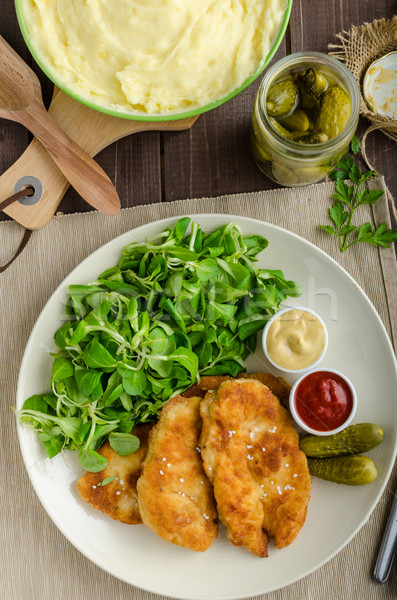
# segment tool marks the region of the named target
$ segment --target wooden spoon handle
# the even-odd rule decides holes
[[[108,215],[115,215],[120,209],[120,201],[114,186],[100,166],[75,142],[62,130],[40,104],[35,104],[33,109],[20,112],[17,119],[27,127],[44,146],[67,179],[76,190],[87,202],[100,211]]]
[[[136,121],[113,117],[91,109],[79,103],[55,87],[54,95],[49,109],[49,113],[59,126],[89,154],[93,156],[107,146],[128,135],[148,130],[179,131],[191,128],[198,117],[192,117],[180,120],[170,121],[148,122]],[[40,142],[35,137],[25,151],[9,169],[0,176],[0,202],[13,194],[16,182],[23,176],[33,176],[41,182],[44,191],[41,200],[35,204],[29,205],[16,202],[4,210],[8,215],[28,229],[38,229],[46,225],[54,215],[69,183]]]

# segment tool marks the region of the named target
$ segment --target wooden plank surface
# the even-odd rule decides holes
[[[2,173],[18,159],[25,149],[30,141],[31,137],[25,128],[18,124],[6,120],[0,119],[0,174]],[[12,0],[8,0],[4,2],[0,0],[0,33],[24,60],[28,60],[28,51],[24,43],[17,21]],[[0,211],[0,220],[10,219],[9,217]]]
[[[115,183],[124,207],[161,201],[169,201],[191,197],[214,196],[230,193],[275,188],[276,184],[266,178],[256,167],[252,157],[249,142],[249,129],[254,98],[260,79],[240,95],[217,109],[200,117],[192,130],[178,133],[164,133],[152,132],[136,134],[117,142],[100,153],[96,159]],[[274,60],[292,52],[307,50],[327,51],[328,44],[334,42],[336,33],[353,25],[384,17],[391,18],[396,10],[396,1],[390,0],[294,0],[289,28]],[[397,146],[380,133],[374,132],[368,139],[367,149],[373,163],[384,176],[393,194],[397,199]],[[37,71],[43,85],[43,95],[48,104],[53,86],[33,63],[19,32],[13,0],[0,0],[0,33]],[[15,124],[0,119],[0,173],[4,172],[26,148],[30,137],[26,130]],[[70,188],[58,210],[67,213],[92,209]],[[358,132],[361,136],[368,124],[360,119]],[[0,219],[9,218],[0,212]]]

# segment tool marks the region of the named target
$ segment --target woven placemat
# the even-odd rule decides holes
[[[166,217],[199,213],[217,213],[249,216],[272,223],[292,231],[311,241],[331,255],[356,279],[374,304],[396,346],[397,322],[397,271],[394,251],[375,248],[363,243],[343,254],[338,249],[335,238],[324,233],[316,225],[327,222],[333,183],[324,183],[296,190],[281,190],[150,205],[123,210],[115,217],[107,217],[96,212],[55,217],[47,227],[34,233],[29,244],[22,254],[0,278],[0,311],[1,319],[0,342],[0,449],[1,455],[0,567],[1,597],[10,600],[96,600],[101,597],[110,600],[153,600],[160,597],[125,584],[102,571],[83,556],[64,538],[47,515],[36,496],[25,471],[18,443],[15,418],[9,407],[14,403],[19,366],[31,329],[49,296],[68,273],[94,250],[118,235],[143,224]],[[386,522],[396,484],[396,470],[386,490],[367,523],[347,546],[323,567],[298,582],[262,597],[271,600],[306,600],[339,599],[349,600],[397,598],[397,563],[386,585],[376,584],[372,578],[376,554]],[[0,226],[0,264],[6,263],[19,243],[22,233],[20,226],[13,222],[2,222]],[[361,218],[378,225],[389,220],[386,201],[362,208]],[[370,187],[384,187],[384,180],[380,178],[369,182]]]

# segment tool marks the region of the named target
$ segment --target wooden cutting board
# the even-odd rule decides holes
[[[58,89],[56,89],[48,112],[63,130],[93,157],[104,148],[114,142],[130,134],[148,130],[177,131],[188,129],[197,121],[198,116],[179,120],[150,122],[136,121],[109,116],[89,108],[79,103]],[[31,143],[22,155],[0,178],[0,202],[11,196],[14,192],[15,185],[20,178],[27,176],[32,176],[36,178],[42,183],[44,192],[40,200],[32,205],[26,205],[16,202],[3,211],[28,229],[38,229],[46,225],[55,213],[68,187],[69,183],[44,148],[36,138]]]

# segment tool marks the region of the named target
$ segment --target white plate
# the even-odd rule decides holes
[[[287,548],[280,550],[270,547],[268,559],[261,559],[229,543],[221,526],[219,536],[207,552],[196,553],[165,542],[143,525],[127,525],[116,522],[85,504],[78,495],[76,481],[82,472],[74,453],[67,453],[68,467],[62,455],[48,460],[35,432],[18,426],[21,448],[30,479],[45,509],[58,527],[74,546],[93,562],[119,579],[154,593],[188,600],[203,599],[214,600],[239,599],[265,593],[289,584],[315,570],[337,553],[354,535],[370,516],[386,484],[396,455],[397,375],[393,350],[383,325],[373,306],[352,278],[335,262],[318,248],[290,232],[257,220],[227,215],[194,215],[194,219],[208,232],[228,222],[236,222],[245,234],[260,234],[268,238],[269,246],[260,256],[259,266],[284,270],[286,277],[298,281],[304,290],[299,302],[317,311],[325,321],[329,332],[329,349],[322,365],[343,371],[355,384],[358,395],[358,406],[355,422],[375,422],[383,428],[385,436],[383,443],[369,453],[378,467],[378,478],[366,487],[341,486],[314,478],[306,523],[295,541]],[[47,353],[55,350],[53,335],[64,319],[64,307],[69,283],[88,283],[105,269],[118,263],[121,249],[130,241],[142,241],[176,222],[176,217],[148,224],[122,235],[96,251],[79,265],[56,290],[44,308],[33,329],[24,354],[18,383],[17,404],[19,408],[30,395],[48,390],[52,360]],[[249,370],[267,370],[258,343],[258,351],[249,361]]]

